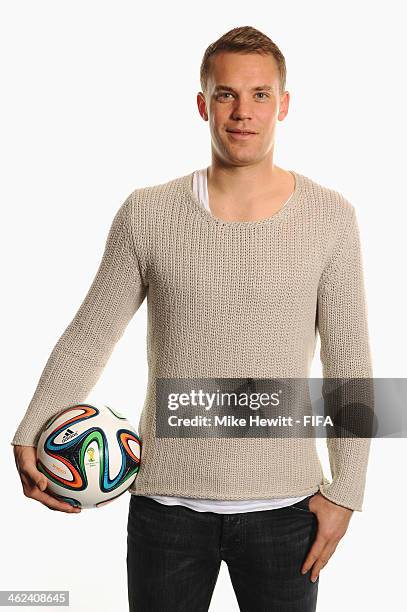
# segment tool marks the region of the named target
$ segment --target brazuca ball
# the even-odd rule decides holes
[[[52,495],[75,506],[86,509],[103,506],[126,492],[136,477],[139,470],[141,454],[141,441],[135,429],[124,416],[107,406],[82,403],[67,407],[49,420],[42,431],[37,446],[37,468],[47,477],[49,484],[46,490]]]

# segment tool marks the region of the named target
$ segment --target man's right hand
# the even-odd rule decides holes
[[[20,445],[13,445],[14,456],[17,469],[19,473],[22,484],[24,495],[38,501],[52,510],[70,513],[79,513],[82,509],[73,507],[67,502],[60,501],[55,497],[45,492],[48,485],[48,480],[44,474],[38,470],[36,464],[37,458],[36,451],[36,447]]]

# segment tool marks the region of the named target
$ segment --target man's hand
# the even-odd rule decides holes
[[[309,509],[317,516],[318,524],[318,529],[316,538],[307,556],[301,571],[304,575],[312,566],[311,579],[314,583],[319,575],[320,570],[325,566],[335,550],[340,540],[346,532],[353,513],[353,510],[347,508],[330,501],[318,492],[309,499]]]
[[[60,501],[56,497],[44,492],[48,484],[48,480],[44,474],[37,469],[36,463],[37,459],[36,452],[36,447],[19,445],[13,445],[14,457],[17,469],[19,473],[23,488],[24,495],[38,501],[49,508],[55,510],[70,513],[77,513],[81,511],[80,508],[76,508],[72,506],[67,502]]]

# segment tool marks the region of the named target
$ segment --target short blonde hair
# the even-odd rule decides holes
[[[281,94],[285,91],[286,81],[286,65],[284,56],[278,47],[269,37],[253,27],[249,26],[237,27],[225,33],[217,40],[208,46],[205,52],[201,63],[200,72],[200,80],[202,92],[206,93],[208,80],[211,64],[210,59],[217,53],[223,51],[238,53],[258,53],[264,55],[270,54],[275,58],[279,72],[279,81]]]

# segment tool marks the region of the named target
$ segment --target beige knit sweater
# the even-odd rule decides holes
[[[227,500],[270,498],[308,495],[318,490],[330,500],[359,512],[362,508],[370,443],[370,438],[327,438],[332,483],[324,476],[314,438],[157,438],[155,434],[155,378],[255,377],[308,377],[319,331],[323,377],[372,377],[372,370],[359,233],[354,207],[342,194],[294,171],[296,189],[288,204],[271,217],[260,221],[238,222],[219,220],[203,207],[192,191],[192,172],[162,184],[135,189],[116,211],[97,273],[82,304],[52,350],[26,412],[10,443],[36,446],[41,428],[52,415],[72,404],[84,402],[100,376],[115,345],[147,295],[148,318],[147,353],[149,370],[148,387],[138,428],[142,443],[141,468],[130,490],[131,494],[151,494]]]

